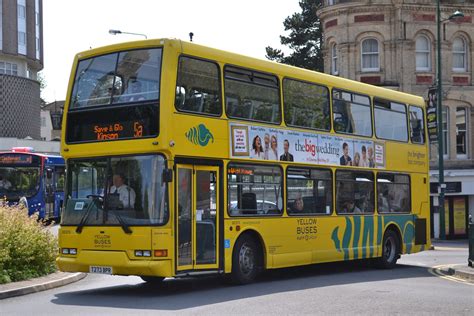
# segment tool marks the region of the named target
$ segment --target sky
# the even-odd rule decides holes
[[[288,50],[280,45],[280,35],[285,34],[283,22],[286,17],[300,11],[299,0],[241,0],[237,1],[221,0],[105,0],[43,0],[44,68],[42,73],[47,85],[41,96],[48,102],[65,99],[68,81],[75,53],[98,47],[123,42],[143,39],[143,37],[128,35],[110,35],[108,31],[114,29],[129,32],[146,34],[148,38],[176,38],[189,41],[189,33],[194,32],[193,41],[200,44],[264,59],[266,46]]]

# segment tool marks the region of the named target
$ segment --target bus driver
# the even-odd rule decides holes
[[[110,188],[109,193],[112,194],[117,194],[122,207],[125,208],[134,208],[135,201],[136,195],[134,190],[127,185],[125,183],[124,175],[122,174],[115,173],[112,178],[113,184]]]

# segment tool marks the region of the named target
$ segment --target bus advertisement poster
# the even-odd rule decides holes
[[[437,88],[430,88],[428,92],[427,111],[427,122],[428,136],[430,143],[435,143],[438,141],[437,128]]]
[[[234,124],[230,124],[230,131],[231,135],[230,142],[230,153],[231,157],[259,160],[282,161],[290,161],[313,164],[328,165],[341,165],[361,167],[385,168],[385,146],[383,142],[375,142],[371,140],[361,140],[332,135],[303,132],[249,125]]]

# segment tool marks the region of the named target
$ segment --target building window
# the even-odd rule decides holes
[[[17,0],[17,12],[18,17],[17,22],[17,30],[18,44],[17,42],[18,50],[18,54],[26,55],[27,53],[26,44],[27,46],[26,29],[26,0]]]
[[[379,71],[380,67],[379,66],[379,47],[377,39],[366,39],[362,41],[361,59],[362,57],[362,71]]]
[[[449,116],[449,110],[447,107],[443,107],[442,112],[442,122],[443,142],[443,146],[444,144],[443,152],[444,156],[447,156],[448,154],[449,142],[448,126]]]
[[[17,7],[18,13],[18,18],[21,19],[26,19],[26,9],[24,5],[20,5],[20,3]]]
[[[462,38],[458,37],[459,38],[454,39],[452,53],[453,51],[453,71],[458,72],[463,72],[467,71],[466,59],[466,46],[465,42]]]
[[[39,60],[41,56],[40,35],[40,17],[41,19],[40,11],[39,0],[35,0],[35,27],[36,47],[36,59],[38,59]]]
[[[431,48],[430,40],[425,36],[419,36],[416,40],[416,70],[419,71],[427,71],[431,70],[431,51],[430,46]]]
[[[333,44],[331,48],[331,74],[336,75],[338,74],[338,62],[337,45],[335,44]]]
[[[461,107],[457,107],[456,112],[456,150],[457,158],[467,158],[467,126],[466,109]]]
[[[6,62],[0,62],[0,74],[14,75],[17,76],[18,74],[18,66],[15,64],[10,63]]]
[[[41,117],[41,127],[46,127],[46,118],[45,117]]]
[[[19,45],[26,45],[26,33],[24,32],[18,32],[18,39]]]

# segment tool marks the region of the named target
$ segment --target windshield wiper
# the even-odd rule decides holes
[[[92,198],[92,199],[91,203],[88,206],[85,213],[81,219],[76,229],[76,233],[81,233],[84,226],[92,210],[94,205],[95,205],[98,212],[99,207],[99,203],[96,202],[101,202],[102,196],[96,195],[87,195],[88,198]]]
[[[131,234],[132,232],[132,231],[129,227],[129,226],[118,213],[113,210],[110,210],[115,216],[119,222],[123,230],[126,234]],[[108,209],[107,211],[109,211]]]

